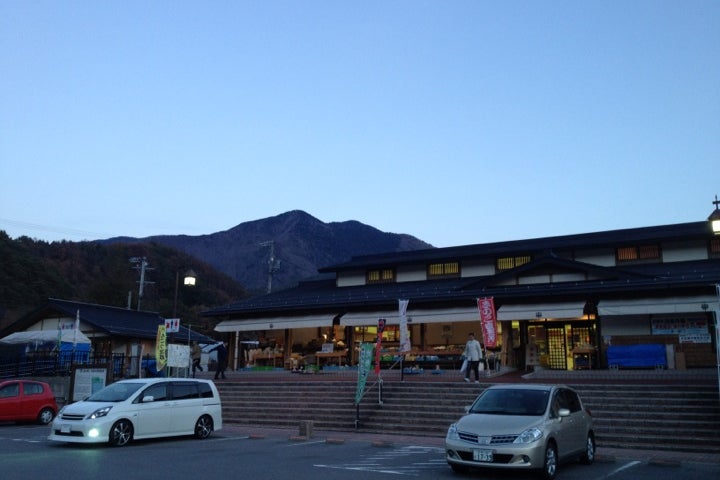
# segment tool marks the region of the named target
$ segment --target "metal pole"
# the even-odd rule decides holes
[[[715,333],[716,355],[716,362],[718,382],[718,399],[720,403],[720,332],[717,330],[720,325],[720,284],[715,284],[716,294],[716,301],[714,308],[712,309],[714,318]],[[705,309],[707,305],[703,305],[702,308]]]
[[[192,350],[190,345],[190,341],[191,325],[189,322],[187,326],[188,332],[187,343],[189,351],[189,359],[188,368],[186,376],[186,378],[190,377],[190,373],[192,369],[192,361],[193,363],[192,354]]]
[[[720,334],[719,330],[720,324],[720,310],[716,308],[713,312],[715,320],[716,352],[717,373],[718,381],[718,399],[720,403]]]
[[[173,318],[177,318],[177,305],[178,301],[179,283],[179,270],[177,270],[176,273],[176,280],[174,293],[173,314]]]

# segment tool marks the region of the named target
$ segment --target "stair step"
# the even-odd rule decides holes
[[[444,437],[449,425],[463,415],[466,408],[488,384],[467,384],[463,382],[396,382],[383,384],[383,405],[378,404],[378,386],[365,393],[359,406],[360,420],[356,429],[355,380],[327,381],[251,382],[225,382],[217,384],[222,396],[225,423],[271,427],[299,427],[300,420],[312,420],[317,429],[345,431],[354,430],[371,433],[387,433]],[[574,386],[595,418],[596,438],[600,447],[627,448],[713,453],[720,453],[720,438],[717,434],[717,427],[720,423],[720,407],[715,386],[582,384]]]

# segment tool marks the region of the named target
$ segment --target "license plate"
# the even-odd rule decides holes
[[[473,449],[473,460],[480,462],[493,462],[493,451],[486,449]]]
[[[61,433],[70,433],[71,431],[71,426],[68,424],[64,424],[62,425],[61,426],[61,430],[60,428]]]

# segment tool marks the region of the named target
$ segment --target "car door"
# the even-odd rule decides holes
[[[20,382],[11,382],[4,385],[0,389],[0,420],[15,420],[20,418],[21,409],[20,396]]]
[[[585,429],[579,402],[576,395],[573,391],[564,388],[560,388],[555,391],[551,413],[556,419],[556,438],[559,456],[563,458],[576,454],[584,448],[585,442]],[[560,409],[566,409],[571,413],[567,416],[561,418],[558,413]]]
[[[562,417],[558,414],[561,409],[568,409],[567,398],[563,393],[563,389],[556,389],[553,394],[550,415],[554,422],[554,435],[558,449],[558,454],[563,457],[569,454],[572,449],[573,442],[572,437],[573,436],[571,423],[572,421],[570,416]]]
[[[43,385],[36,382],[22,382],[20,399],[22,412],[23,417],[29,419],[35,419],[38,415],[45,401]]]
[[[586,443],[586,436],[587,432],[586,423],[583,415],[581,403],[576,392],[569,389],[562,389],[561,394],[564,398],[564,402],[570,411],[570,415],[567,419],[568,436],[570,443],[568,453],[576,453],[584,451]]]
[[[172,434],[172,425],[173,411],[169,394],[169,382],[165,381],[163,382],[155,383],[145,388],[136,398],[133,405],[136,412],[134,423],[135,425],[135,433],[137,437],[152,436],[160,436]]]
[[[172,420],[174,433],[179,434],[188,434],[194,431],[195,424],[202,412],[202,407],[203,401],[200,395],[197,382],[189,380],[187,381],[173,381],[171,387],[173,416]]]

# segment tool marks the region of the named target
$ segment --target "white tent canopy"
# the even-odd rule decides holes
[[[17,332],[0,339],[0,344],[28,344],[51,343],[56,343],[58,339],[58,330],[39,330],[35,331],[29,331]],[[72,343],[90,344],[91,342],[89,338],[79,331],[76,334],[75,330],[61,330],[61,342]]]

